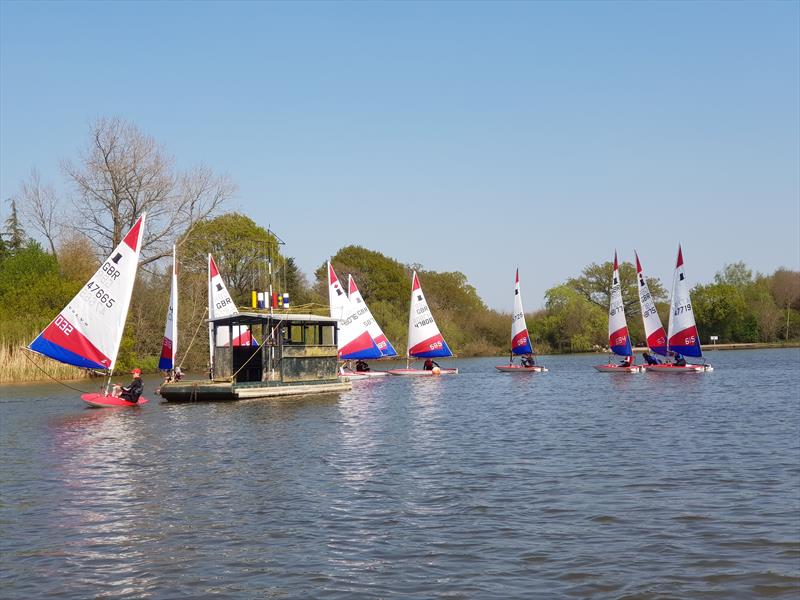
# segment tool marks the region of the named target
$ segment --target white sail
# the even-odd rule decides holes
[[[421,287],[416,271],[414,271],[412,277],[412,287],[409,320],[408,349],[407,353],[409,357],[430,358],[453,356],[449,348],[433,318]]]
[[[358,305],[351,302],[341,284],[329,260],[327,264],[328,277],[329,307],[331,317],[338,320],[337,344],[339,357],[345,360],[356,359],[372,359],[381,357],[381,351],[378,347],[368,331],[367,314],[359,311]]]
[[[656,353],[663,355],[667,355],[667,336],[662,324],[656,308],[655,303],[650,292],[639,260],[638,253],[635,252],[639,297],[647,344],[650,350]]]
[[[609,319],[608,323],[609,343],[610,349],[616,354],[623,356],[632,356],[633,353],[624,310],[624,305],[622,296],[617,255],[615,250],[609,308]]]
[[[146,215],[142,214],[127,234],[89,281],[73,299],[30,345],[29,349],[64,363],[86,368],[112,371],[115,365],[131,299],[140,253]]]
[[[238,311],[226,286],[211,254],[208,254],[208,285],[209,319],[213,319],[237,315]],[[233,326],[233,346],[251,345],[252,340],[248,326]],[[217,327],[216,347],[225,347],[231,344],[229,327]],[[209,322],[209,335],[211,359],[212,366],[214,356],[213,325]]]
[[[379,349],[383,357],[397,356],[397,353],[374,318],[371,312],[363,298],[352,275],[348,275],[348,295],[350,302],[357,308],[357,314],[362,315],[367,325],[367,329],[370,335]]]
[[[518,355],[523,355],[532,354],[533,350],[525,319],[521,295],[519,276],[519,271],[517,268],[515,279],[514,311],[512,317],[511,342],[512,353]]]
[[[685,278],[683,257],[680,245],[674,274],[668,331],[668,340],[669,350],[691,357],[702,357],[702,352],[690,297],[688,283]]]
[[[161,370],[169,371],[174,369],[177,350],[178,303],[177,272],[177,265],[176,248],[173,244],[173,263],[171,277],[171,284],[170,301],[167,313],[165,328],[158,368]]]

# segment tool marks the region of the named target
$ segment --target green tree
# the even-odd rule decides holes
[[[785,339],[788,342],[790,335],[790,326],[792,310],[796,312],[800,309],[800,272],[781,268],[776,271],[771,278],[771,290],[776,303],[779,306],[786,309],[786,316]]]
[[[272,255],[274,288],[278,292],[280,282],[277,274],[284,264],[285,260],[279,250],[278,239],[247,216],[236,213],[227,213],[220,216],[198,224],[185,236],[179,240],[179,261],[184,271],[206,274],[207,270],[207,255],[211,253],[235,301],[240,305],[250,305],[251,290],[267,290],[269,283],[267,258]]]
[[[757,327],[754,321],[748,320],[748,308],[741,291],[732,285],[720,283],[705,285],[698,285],[691,291],[692,301],[692,307],[699,330],[705,335],[719,335],[721,342],[734,342],[757,341]]]
[[[731,286],[740,290],[744,289],[753,283],[753,275],[751,270],[747,268],[744,262],[740,261],[735,263],[725,265],[721,271],[716,273],[714,279],[716,284],[722,284]]]
[[[8,202],[10,206],[10,213],[5,222],[5,234],[8,246],[12,252],[19,251],[25,245],[26,239],[26,235],[18,216],[17,207],[17,203],[15,198],[10,198]]]
[[[613,262],[609,261],[601,264],[593,263],[584,268],[580,276],[575,278],[571,278],[566,282],[569,286],[590,302],[603,309],[607,310],[610,302],[610,295],[612,284]],[[630,263],[624,262],[619,264],[621,290],[626,314],[633,315],[640,313],[638,290],[638,280],[635,266]],[[667,293],[660,281],[656,278],[647,277],[646,280],[648,287],[655,302],[663,302],[667,297]]]

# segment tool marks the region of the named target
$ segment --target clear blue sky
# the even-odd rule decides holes
[[[307,274],[345,244],[359,244],[432,270],[462,270],[491,307],[511,310],[514,268],[519,265],[527,309],[542,305],[544,290],[579,272],[589,262],[610,260],[616,247],[625,261],[638,249],[647,271],[669,285],[678,241],[683,243],[689,281],[706,282],[726,263],[743,260],[756,271],[769,272],[780,266],[800,269],[800,2],[562,2],[509,2],[86,3],[0,2],[0,198],[9,198],[33,167],[66,194],[58,163],[83,149],[91,121],[102,116],[123,116],[154,137],[185,167],[201,162],[232,176],[241,190],[231,206],[272,227],[288,242],[287,249]]]

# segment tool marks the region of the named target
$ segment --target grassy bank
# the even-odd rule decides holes
[[[29,382],[47,380],[51,377],[60,380],[72,380],[86,378],[86,372],[81,369],[56,362],[25,350],[17,343],[0,340],[0,383]]]

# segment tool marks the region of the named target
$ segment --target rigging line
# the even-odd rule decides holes
[[[183,363],[188,355],[191,347],[195,340],[198,333],[200,329],[203,325],[204,321],[203,317],[205,317],[208,311],[207,306],[199,322],[199,324],[189,344],[184,352],[184,356],[182,360],[178,366],[178,368],[181,368]]]
[[[255,351],[251,354],[238,370],[230,376],[232,382],[242,369],[263,349],[265,345],[262,339],[262,345],[257,347]],[[284,320],[282,317],[281,319],[271,330],[270,339],[274,339],[274,335]],[[231,345],[231,349],[233,349],[233,345]],[[251,338],[252,336],[252,330],[251,332]]]
[[[22,353],[32,364],[49,378],[63,386],[78,392],[85,393],[92,393],[87,391],[76,388],[65,383],[55,378],[43,369],[30,357],[26,351]],[[23,350],[27,350],[27,348],[21,347],[22,351]]]

